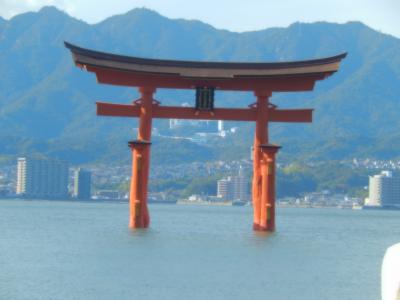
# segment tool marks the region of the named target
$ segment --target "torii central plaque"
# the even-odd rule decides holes
[[[137,139],[128,143],[132,151],[132,174],[130,192],[130,208],[129,227],[134,228],[148,228],[150,220],[147,204],[152,122],[153,118],[242,121],[255,122],[255,131],[253,161],[252,198],[253,210],[253,229],[263,231],[275,231],[275,157],[279,147],[268,142],[268,122],[312,122],[312,109],[279,109],[268,101],[273,92],[309,91],[313,89],[316,81],[322,80],[338,71],[341,60],[346,57],[346,53],[331,57],[304,61],[265,63],[240,63],[218,62],[182,61],[151,59],[124,56],[90,50],[65,43],[66,47],[71,51],[74,61],[77,66],[95,74],[99,83],[135,87],[139,89],[141,97],[130,104],[118,104],[97,102],[97,115],[119,117],[139,117],[139,127]],[[153,98],[157,88],[184,89],[196,89],[196,100],[194,107],[182,107],[164,106]],[[219,90],[242,91],[253,92],[257,101],[248,108],[214,108],[214,92]]]

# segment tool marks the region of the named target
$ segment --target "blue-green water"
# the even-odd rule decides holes
[[[269,236],[257,235],[251,229],[251,207],[228,207],[157,205],[150,206],[152,221],[151,230],[132,232],[127,229],[127,204],[1,200],[0,208],[0,299],[191,299],[353,299],[380,299],[380,265],[386,247],[400,241],[400,211],[359,211],[328,209],[279,209],[277,216],[277,233]]]

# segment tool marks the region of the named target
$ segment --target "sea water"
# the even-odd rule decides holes
[[[184,205],[150,205],[151,229],[132,231],[127,228],[128,208],[127,203],[87,203],[83,202],[0,200],[0,299],[86,299],[286,299],[350,299],[375,300],[380,298],[380,269],[383,256],[387,247],[400,241],[400,211],[370,211],[356,210],[283,208],[277,210],[277,232],[269,235],[252,232],[252,207],[227,207]]]

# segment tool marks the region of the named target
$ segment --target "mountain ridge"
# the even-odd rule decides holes
[[[339,72],[323,82],[318,82],[315,91],[308,93],[275,93],[270,101],[282,107],[315,107],[314,124],[274,124],[271,129],[272,140],[283,144],[283,156],[294,160],[299,150],[299,158],[315,159],[328,158],[340,159],[353,156],[376,155],[376,156],[395,155],[393,151],[381,149],[375,153],[367,141],[397,146],[399,121],[397,115],[400,108],[400,40],[392,36],[377,32],[359,22],[339,24],[325,22],[309,23],[295,23],[286,28],[273,28],[241,33],[217,29],[200,21],[166,18],[156,12],[145,9],[134,9],[125,14],[114,16],[92,25],[71,17],[56,8],[46,7],[36,13],[26,13],[0,22],[0,136],[3,141],[0,145],[0,151],[22,155],[31,151],[51,155],[72,157],[72,161],[82,161],[72,153],[79,153],[87,160],[100,160],[104,157],[117,157],[126,152],[124,141],[132,138],[137,121],[96,117],[94,101],[103,100],[125,103],[137,98],[136,89],[98,85],[93,75],[81,71],[73,65],[70,55],[63,45],[64,40],[83,47],[116,54],[165,59],[237,61],[281,61],[319,58],[349,52]],[[253,101],[251,93],[226,93],[218,92],[216,104],[220,106],[245,106]],[[165,104],[178,104],[193,96],[192,92],[161,90],[155,96]],[[251,145],[252,125],[239,125],[238,146]],[[120,146],[100,148],[96,153],[89,145],[102,145],[101,141],[110,141]],[[334,142],[349,150],[337,154],[326,146]],[[164,129],[167,121],[157,121],[155,125]],[[248,153],[238,153],[237,157],[242,157]],[[359,142],[352,146],[351,139]]]

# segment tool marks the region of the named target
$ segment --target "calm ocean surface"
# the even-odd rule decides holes
[[[380,299],[380,264],[386,248],[390,245],[400,241],[400,211],[359,211],[332,209],[279,209],[277,216],[277,233],[269,236],[258,235],[251,230],[251,207],[224,207],[169,205],[150,205],[152,221],[151,230],[132,232],[127,229],[127,204],[115,203],[88,203],[0,200],[0,299],[166,299],[352,299]]]

